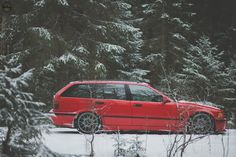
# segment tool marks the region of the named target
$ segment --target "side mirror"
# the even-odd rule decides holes
[[[162,102],[164,104],[171,102],[168,98],[164,96]]]

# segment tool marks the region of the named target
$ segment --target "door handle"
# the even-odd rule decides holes
[[[142,104],[135,104],[132,106],[137,107],[142,107]]]
[[[97,105],[101,105],[105,103],[103,102],[101,102],[99,101],[94,103]]]

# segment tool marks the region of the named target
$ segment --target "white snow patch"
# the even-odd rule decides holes
[[[184,36],[183,37],[180,33],[177,33],[173,34],[173,37],[180,40],[186,40]]]
[[[55,70],[53,64],[50,63],[46,66],[44,66],[44,69],[46,69],[50,71],[55,72]]]
[[[51,34],[49,33],[48,29],[46,29],[42,27],[31,27],[31,30],[39,34],[39,36],[47,40],[51,40],[52,38]]]
[[[74,51],[84,54],[89,54],[89,52],[85,47],[81,46],[76,46],[78,47],[75,47],[71,50]]]
[[[98,43],[97,48],[97,53],[99,53],[101,51],[111,52],[115,52],[116,54],[120,54],[124,52],[125,50],[125,48],[121,47],[122,46],[106,43],[100,43],[102,42]]]
[[[163,13],[160,18],[165,19],[163,18],[168,18],[170,16],[166,13]]]
[[[61,61],[65,64],[68,62],[72,61],[76,62],[77,61],[77,57],[70,53],[65,53],[67,54],[63,54],[59,59]]]
[[[45,0],[38,0],[40,1],[36,1],[35,6],[43,7],[45,4]]]
[[[184,156],[199,157],[199,156],[210,157],[220,157],[225,156],[227,152],[229,157],[235,157],[236,151],[235,146],[236,148],[236,130],[228,130],[225,135],[210,135],[187,146]],[[90,148],[88,141],[86,141],[86,138],[89,139],[90,135],[79,134],[76,129],[57,128],[52,130],[52,134],[45,134],[43,135],[45,139],[44,142],[50,149],[56,152],[66,154],[79,154],[77,155],[85,154],[89,154]],[[168,146],[175,140],[176,134],[138,134],[141,141],[144,141],[143,145],[146,149],[145,155],[148,157],[166,157],[167,151]],[[96,134],[94,142],[95,157],[110,157],[114,156],[114,147],[115,143],[114,138],[115,134],[107,134],[103,133],[101,134]],[[136,134],[121,134],[119,138],[126,139],[132,139]],[[200,135],[194,135],[195,138]],[[182,136],[181,135],[176,136]],[[222,148],[225,147],[225,149]]]
[[[57,0],[58,3],[64,6],[69,6],[68,2],[66,1],[68,0]]]

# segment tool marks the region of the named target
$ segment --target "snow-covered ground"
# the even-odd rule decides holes
[[[211,135],[197,141],[187,146],[186,150],[184,154],[185,157],[236,157],[236,130],[227,130],[227,133],[223,135]],[[74,129],[59,128],[51,129],[51,134],[44,134],[44,141],[47,146],[52,150],[59,153],[74,154],[89,154],[90,149],[88,141],[89,140],[85,140],[91,136],[80,134]],[[143,147],[147,148],[145,153],[147,157],[167,157],[167,150],[170,146],[176,136],[175,134],[167,135],[169,134],[137,134],[143,142]],[[110,134],[102,133],[100,134],[96,134],[94,141],[95,157],[112,157],[114,153],[114,149],[115,139],[114,141],[115,134]],[[120,137],[122,139],[130,139],[137,135],[133,134],[121,134]],[[184,135],[182,135],[176,135],[180,137]]]

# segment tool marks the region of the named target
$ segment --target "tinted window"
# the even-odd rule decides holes
[[[132,100],[139,101],[146,101],[157,102],[161,102],[162,100],[162,96],[157,93],[153,90],[147,87],[143,86],[133,85],[129,85],[131,93],[132,99]]]
[[[115,99],[124,100],[126,99],[126,95],[124,85],[120,84],[97,84],[93,87],[95,88],[94,98],[103,99]]]
[[[71,97],[88,98],[107,99],[117,99],[124,100],[126,99],[126,95],[124,85],[120,84],[89,84],[91,85],[85,84],[76,84],[78,85],[74,85],[68,89],[63,93],[62,92],[62,97]]]
[[[104,99],[117,99],[124,100],[126,99],[126,95],[124,85],[118,84],[106,84],[106,86],[104,86]]]
[[[90,98],[92,95],[92,91],[90,86],[86,84],[78,84],[71,86],[71,87],[64,92],[63,92],[61,96],[64,97],[73,97],[86,98]]]

